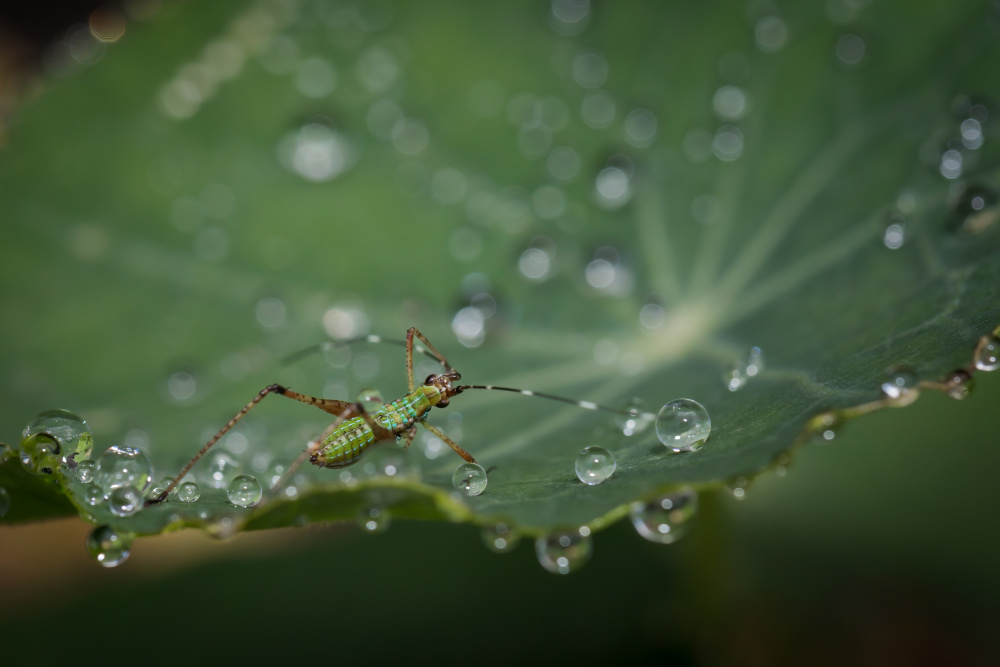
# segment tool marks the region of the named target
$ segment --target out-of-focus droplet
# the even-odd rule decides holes
[[[994,371],[1000,368],[1000,338],[991,334],[982,337],[977,345],[974,356],[974,363],[976,368],[981,371]]]
[[[914,392],[919,391],[919,381],[914,371],[907,367],[900,367],[890,371],[881,386],[882,391],[885,396],[891,399],[901,399],[909,396]]]
[[[766,16],[758,20],[755,26],[755,41],[759,50],[765,53],[776,53],[784,48],[788,39],[788,29],[784,21],[778,17],[773,15]]]
[[[487,548],[496,553],[508,553],[514,549],[520,541],[520,537],[516,530],[504,522],[500,522],[482,529],[482,538]]]
[[[592,540],[589,530],[578,529],[553,533],[549,535],[537,538],[535,543],[536,555],[541,565],[548,571],[555,574],[568,574],[581,568],[590,559],[592,552]]]
[[[99,526],[92,531],[85,542],[86,549],[91,558],[104,567],[114,567],[125,561],[128,557],[133,539],[133,535],[118,532],[107,526]]]
[[[667,544],[675,542],[687,533],[690,527],[690,521],[698,511],[698,494],[688,486],[677,491],[648,501],[640,501],[633,503],[630,509],[630,518],[638,534],[649,541]]]

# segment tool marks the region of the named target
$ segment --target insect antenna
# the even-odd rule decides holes
[[[289,365],[314,354],[348,346],[352,344],[361,342],[374,343],[384,343],[406,347],[406,341],[402,339],[392,339],[370,334],[341,340],[326,341],[308,347],[284,357],[280,362],[285,365]],[[437,357],[421,345],[414,345],[415,351],[423,354],[438,362]]]
[[[462,385],[455,388],[460,392],[470,389],[501,391],[516,393],[527,396],[535,396],[570,404],[584,409],[607,412],[622,415],[647,419],[655,419],[656,415],[649,413],[640,413],[633,409],[614,408],[600,405],[589,401],[582,401],[535,391],[515,388],[490,385]]]

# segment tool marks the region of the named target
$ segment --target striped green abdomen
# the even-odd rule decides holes
[[[375,436],[363,417],[359,416],[346,420],[325,440],[316,455],[315,464],[323,467],[340,468],[348,466],[357,461],[371,444],[375,443]]]

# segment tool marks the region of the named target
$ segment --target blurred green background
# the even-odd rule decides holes
[[[737,223],[760,216],[782,193],[804,154],[821,153],[831,131],[907,92],[916,100],[906,139],[919,145],[967,85],[997,91],[982,73],[995,71],[995,8],[980,4],[831,2],[810,7],[759,2],[704,6],[645,4],[625,10],[591,2],[397,4],[376,2],[132,3],[95,15],[44,50],[42,79],[20,89],[3,131],[3,265],[0,439],[10,442],[39,410],[67,406],[87,417],[100,446],[136,437],[172,463],[262,385],[275,380],[349,396],[369,382],[394,395],[403,387],[396,350],[362,356],[379,369],[324,381],[276,362],[285,353],[354,329],[389,335],[417,324],[463,369],[491,379],[518,368],[578,368],[557,381],[570,395],[614,394],[615,373],[575,359],[598,339],[637,341],[635,312],[662,295],[663,267],[638,261],[649,242],[628,212],[656,207],[637,193],[632,209],[593,191],[594,176],[643,149],[642,124],[621,133],[625,108],[657,109],[657,150],[637,166],[643,183],[669,182],[666,217],[695,223],[739,188],[720,176],[726,146],[698,144],[718,87],[773,57],[779,66],[744,84],[754,109],[743,130],[763,127],[772,147],[751,165]],[[784,476],[764,474],[739,502],[723,491],[705,494],[692,534],[669,548],[642,541],[625,521],[596,536],[592,562],[568,578],[542,571],[527,540],[508,556],[489,553],[473,527],[397,520],[384,535],[364,536],[352,525],[264,531],[219,544],[193,531],[137,541],[130,559],[116,570],[99,570],[81,548],[89,527],[79,520],[0,527],[0,615],[7,659],[116,660],[303,659],[377,663],[427,657],[441,663],[673,661],[679,664],[988,664],[998,649],[996,534],[989,515],[999,455],[995,447],[1000,380],[983,373],[967,402],[926,394],[914,408],[878,412],[848,425],[832,444],[806,447]],[[791,241],[793,251],[811,247],[844,218],[879,210],[885,193],[909,183],[939,218],[948,189],[934,162],[891,169],[905,148],[873,143],[858,167],[835,181],[816,206],[826,212]],[[795,309],[775,335],[777,359],[818,321],[862,319],[882,308],[879,297],[837,289],[844,274],[884,271],[848,264]],[[936,372],[957,365],[996,308],[996,284],[954,283],[966,301],[932,348],[906,352]],[[277,403],[250,439],[280,438],[292,454],[323,421]],[[510,416],[484,403],[462,427],[472,439],[499,431],[515,439],[547,405]],[[496,314],[484,323],[485,344],[465,338],[451,319],[484,292],[476,272],[492,277]],[[975,260],[995,273],[996,229],[977,243],[944,243],[928,254],[947,267]],[[538,182],[560,179],[549,150],[559,144],[576,146],[581,178],[563,183],[565,209]],[[637,287],[597,287],[586,271],[612,244]],[[574,63],[593,44],[604,50],[619,108],[614,126],[601,125],[600,59]],[[535,283],[513,269],[529,247],[548,251],[554,237],[553,280]],[[897,344],[892,322],[871,322],[873,336],[887,347]],[[734,224],[730,251],[753,241],[754,226]],[[924,262],[895,258],[901,283],[923,270]],[[855,340],[831,334],[825,353],[836,360]],[[840,399],[859,403],[877,389],[853,382]],[[862,36],[868,59],[855,69],[858,44],[844,35]],[[692,253],[679,252],[680,267],[697,273]],[[460,204],[456,190],[489,194]],[[766,330],[767,310],[749,330]]]

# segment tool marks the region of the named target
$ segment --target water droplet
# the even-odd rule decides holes
[[[238,476],[233,479],[228,488],[227,493],[229,500],[234,504],[241,507],[250,507],[255,505],[262,499],[262,487],[259,481],[253,476],[244,474]]]
[[[461,344],[466,347],[472,348],[480,346],[485,338],[485,319],[481,310],[473,306],[469,306],[458,310],[452,321],[452,329]]]
[[[213,455],[203,474],[206,475],[208,486],[215,489],[219,489],[226,488],[229,480],[234,476],[239,468],[239,463],[230,453],[223,451],[217,451]]]
[[[644,148],[653,144],[657,131],[657,120],[654,114],[646,109],[639,108],[632,111],[627,115],[624,126],[625,134],[625,140],[630,144],[638,148]]]
[[[759,50],[765,53],[775,53],[781,50],[785,46],[788,36],[788,30],[783,20],[773,15],[761,18],[755,25],[755,41]]]
[[[95,506],[105,499],[105,492],[97,483],[91,483],[84,488],[83,495],[84,501],[91,506]]]
[[[131,486],[141,491],[145,489],[152,481],[152,466],[146,454],[141,449],[121,446],[114,446],[107,449],[98,461],[97,465],[96,480],[106,491],[123,486]]]
[[[398,151],[407,155],[416,155],[425,149],[429,143],[429,131],[424,123],[414,118],[403,118],[396,123],[392,132],[392,141]]]
[[[886,248],[892,250],[896,250],[903,246],[906,239],[906,220],[901,214],[893,214],[890,219],[890,223],[886,228],[883,237],[883,242]]]
[[[948,179],[953,180],[961,177],[963,166],[963,155],[957,150],[952,149],[944,152],[941,157],[939,167],[940,174]]]
[[[853,34],[847,34],[840,37],[837,42],[835,50],[837,57],[844,65],[853,66],[858,65],[865,56],[866,46],[862,38]]]
[[[142,508],[143,502],[143,498],[141,492],[136,488],[130,485],[124,485],[115,487],[111,489],[108,497],[108,506],[111,512],[117,516],[124,517],[134,514]]]
[[[746,492],[752,480],[744,476],[740,475],[729,479],[726,484],[734,498],[737,500],[742,500],[746,497]]]
[[[176,496],[180,502],[189,503],[197,501],[200,497],[201,492],[199,486],[194,482],[186,482],[179,485]]]
[[[809,422],[809,426],[813,432],[815,439],[821,443],[833,441],[843,423],[843,418],[839,413],[831,411],[816,416]]]
[[[634,502],[630,509],[630,518],[638,534],[650,541],[667,544],[672,543],[684,536],[690,528],[689,520],[697,513],[698,501],[697,493],[688,486],[677,491],[647,502]]]
[[[717,131],[712,142],[712,149],[717,158],[723,161],[733,161],[737,159],[741,156],[744,142],[742,132],[736,126],[722,126]]]
[[[594,194],[596,203],[605,209],[614,210],[622,207],[632,198],[632,192],[629,175],[619,167],[611,166],[600,171],[596,178]]]
[[[919,391],[919,381],[915,373],[912,369],[905,367],[900,367],[890,371],[881,386],[882,391],[885,396],[891,399],[901,399],[910,395],[911,393]]]
[[[596,88],[602,85],[608,77],[609,65],[607,59],[601,52],[592,49],[588,49],[578,54],[574,59],[572,65],[572,77],[581,86],[587,88]]]
[[[965,147],[971,150],[975,150],[981,147],[984,141],[982,129],[982,124],[976,118],[968,118],[963,121],[960,126],[960,133],[962,142]]]
[[[983,371],[994,371],[1000,368],[1000,339],[993,335],[985,335],[980,340],[977,346],[974,356],[974,362],[977,369]]]
[[[732,365],[724,377],[727,387],[731,391],[736,391],[744,387],[749,380],[762,372],[764,367],[764,357],[761,349],[755,346],[750,349],[744,359]]]
[[[609,479],[614,473],[616,469],[616,461],[614,455],[605,448],[598,446],[588,446],[580,452],[575,461],[575,472],[578,479],[588,485],[597,485]]]
[[[530,281],[537,282],[542,282],[548,278],[551,265],[551,257],[545,250],[535,247],[529,247],[520,256],[518,262],[518,268],[521,274]]]
[[[945,393],[950,397],[956,400],[964,400],[970,396],[974,384],[974,380],[971,374],[964,370],[960,369],[950,373],[943,382]]]
[[[956,208],[957,219],[956,228],[963,233],[978,234],[992,227],[1000,217],[1000,208],[997,195],[994,191],[980,186],[967,187],[957,201]]]
[[[11,501],[9,493],[6,488],[0,486],[0,518],[4,517],[8,512],[11,505]]]
[[[326,182],[334,179],[353,167],[358,157],[358,151],[348,139],[334,129],[331,122],[325,118],[318,118],[313,122],[307,123],[296,131],[285,135],[278,144],[277,155],[279,163],[288,171],[297,175],[310,182]]]
[[[598,90],[587,93],[584,97],[581,107],[581,115],[584,123],[593,128],[602,128],[607,127],[613,122],[616,111],[616,104],[614,98],[606,92]]]
[[[77,463],[76,471],[79,481],[86,484],[92,483],[95,479],[97,465],[95,461],[87,459]]]
[[[632,436],[641,433],[646,430],[655,418],[652,414],[648,412],[648,407],[645,401],[637,397],[632,397],[617,407],[629,414],[623,414],[615,415],[614,420],[616,427],[626,436]]]
[[[702,128],[695,128],[686,133],[682,143],[683,150],[690,161],[697,163],[701,163],[708,159],[711,154],[712,148],[712,135],[706,130]]]
[[[701,447],[709,436],[711,425],[710,417],[706,409],[699,403],[690,399],[682,398],[670,402],[662,407],[656,419],[655,428],[658,439],[666,446],[676,452],[685,451],[695,451]]]
[[[19,454],[20,461],[26,470],[37,475],[51,475],[60,464],[60,446],[57,440],[45,433],[35,433],[22,439]]]
[[[36,434],[43,433],[52,437],[58,445],[56,453],[61,463],[74,467],[76,461],[90,458],[93,445],[93,438],[85,421],[70,411],[58,409],[42,412],[26,426],[22,433],[22,441]]]
[[[487,486],[488,481],[486,472],[484,468],[478,464],[469,462],[464,462],[455,469],[452,479],[454,488],[458,490],[466,496],[477,496],[483,493]]]
[[[738,86],[726,85],[716,90],[713,99],[713,108],[716,114],[721,120],[730,121],[738,120],[744,117],[748,110],[749,105],[746,92]]]
[[[164,477],[158,482],[150,486],[150,487],[147,491],[147,497],[151,499],[156,498],[165,492],[173,478],[169,477]],[[176,492],[176,487],[173,491]]]
[[[555,574],[566,574],[578,570],[590,559],[592,552],[592,540],[588,529],[584,531],[578,530],[563,531],[537,538],[535,544],[536,554],[540,564],[547,570]]]
[[[566,36],[571,36],[579,34],[589,22],[590,0],[551,0],[551,16],[549,22],[550,26],[559,34]]]
[[[499,522],[493,526],[482,529],[482,538],[487,548],[497,553],[508,553],[516,547],[520,540],[519,534],[510,526],[503,522]]]
[[[99,526],[92,531],[86,540],[85,546],[89,556],[104,567],[114,567],[122,563],[128,558],[133,538],[132,534],[119,534],[108,526]]]
[[[360,508],[356,518],[357,522],[360,527],[367,532],[373,533],[384,532],[390,526],[390,518],[388,513],[384,508],[373,505]]]
[[[553,149],[547,159],[547,166],[550,173],[553,177],[561,181],[568,181],[573,179],[579,171],[581,161],[577,152],[571,148],[563,146]]]

